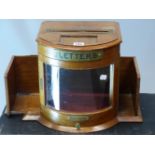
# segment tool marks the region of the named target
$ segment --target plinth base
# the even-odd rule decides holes
[[[130,94],[124,94],[120,95],[120,98],[119,109],[117,117],[109,121],[102,124],[93,126],[85,127],[80,127],[80,129],[75,128],[77,127],[72,127],[62,126],[53,122],[50,121],[40,114],[39,101],[39,94],[29,94],[28,96],[24,95],[16,96],[16,105],[14,106],[12,111],[11,114],[19,114],[26,113],[23,118],[24,121],[37,121],[39,122],[43,125],[49,128],[54,129],[61,131],[69,132],[74,133],[84,133],[98,131],[106,129],[111,127],[115,125],[120,122],[143,122],[142,117],[140,109],[140,105],[138,103],[138,108],[135,114],[133,103],[132,100],[132,95]],[[136,114],[137,112],[137,116]]]

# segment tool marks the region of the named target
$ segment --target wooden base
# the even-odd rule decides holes
[[[30,94],[28,95],[16,95],[15,102],[15,103],[12,108],[11,114],[26,114],[39,115],[40,113],[39,95],[40,94]]]
[[[120,96],[120,100],[118,113],[117,117],[109,121],[99,125],[90,127],[81,127],[80,130],[78,130],[74,127],[70,127],[58,125],[52,122],[47,120],[44,116],[40,115],[39,100],[39,94],[30,94],[28,95],[17,95],[16,98],[15,103],[12,109],[11,114],[25,114],[23,118],[23,120],[28,121],[37,121],[41,123],[43,125],[49,128],[56,129],[56,130],[69,132],[76,133],[81,133],[92,132],[106,129],[111,127],[115,125],[120,122],[141,122],[143,121],[140,109],[140,105],[138,105],[138,110],[139,111],[135,112],[133,104],[132,95],[130,94],[121,94]],[[138,113],[137,115],[135,114]]]
[[[137,109],[135,111],[133,100],[133,96],[130,94],[121,94],[120,97],[119,107],[118,110],[118,114],[117,118],[119,122],[143,122],[143,120],[140,108],[140,104],[138,101],[137,105]]]
[[[108,121],[105,123],[99,125],[86,127],[82,127],[79,129],[78,129],[74,127],[62,126],[54,123],[50,121],[49,121],[43,117],[42,116],[36,121],[38,121],[43,125],[49,128],[61,131],[73,133],[85,133],[98,131],[106,129],[111,127],[117,124],[118,123],[118,119],[117,118],[111,119],[113,120]]]

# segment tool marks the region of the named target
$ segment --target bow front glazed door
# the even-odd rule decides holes
[[[94,69],[77,69],[77,70],[61,68],[56,66],[49,65],[44,63],[44,70],[45,76],[44,80],[45,92],[45,103],[48,107],[56,110],[60,110],[68,112],[75,112],[79,113],[84,112],[96,112],[96,111],[104,109],[110,106],[111,106],[111,96],[113,96],[113,65],[110,65],[106,67]]]
[[[100,128],[106,128],[117,123],[117,111],[119,92],[119,61],[120,57],[119,48],[119,44],[121,40],[117,23],[103,22],[95,24],[92,22],[85,22],[81,23],[75,22],[50,22],[48,23],[44,23],[42,29],[39,34],[38,39],[39,65],[39,74],[41,118],[46,126],[60,130],[67,131],[71,130],[77,132],[86,130],[89,131],[94,131]]]

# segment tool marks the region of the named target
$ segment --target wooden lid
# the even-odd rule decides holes
[[[78,21],[74,22],[66,21],[58,22],[54,21],[51,21],[47,22],[43,22],[41,26],[40,31],[37,38],[37,42],[42,45],[46,46],[50,46],[50,47],[63,49],[70,50],[93,50],[97,49],[106,48],[119,44],[121,41],[121,37],[118,23],[114,22],[80,22]]]

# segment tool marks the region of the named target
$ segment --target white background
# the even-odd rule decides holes
[[[0,0],[0,18],[11,19],[18,18],[24,18],[28,19],[32,18],[39,19],[122,19],[151,18],[155,18],[154,0],[116,0],[71,0],[24,0],[12,0],[14,1],[6,0],[4,1]],[[34,136],[4,136],[0,135],[0,154],[23,155],[33,154],[38,155],[51,154],[55,155],[60,154],[75,155],[79,155],[87,154],[92,155],[115,154],[124,155],[144,154],[155,155],[154,147],[155,141],[155,136],[105,136],[101,135],[95,136]],[[124,43],[122,45],[122,55],[133,55],[137,56],[139,65],[140,65],[141,74],[145,74],[154,76],[154,55],[153,46],[155,41],[153,40],[154,36],[154,24],[144,25],[131,21],[130,24],[125,24],[123,20],[121,25]],[[36,45],[32,43],[36,36],[41,21],[37,21],[36,27],[34,23],[29,25],[33,25],[32,29],[34,29],[33,34],[29,33],[33,36],[29,41],[22,44],[20,39],[13,38],[18,43],[20,40],[20,44],[12,44],[11,47],[7,47],[5,51],[9,54],[8,59],[2,58],[4,51],[0,50],[0,63],[2,67],[0,69],[0,109],[5,103],[5,99],[4,88],[2,79],[4,71],[3,67],[5,68],[8,63],[12,53],[21,54],[20,52],[27,54],[36,53]],[[141,91],[146,90],[145,85],[149,93],[154,92],[154,82],[148,78],[148,88],[147,83],[142,87]],[[0,38],[4,38],[9,41],[12,38],[7,38],[7,33],[2,37],[3,31],[7,31],[8,24],[6,24],[6,28],[1,31],[2,25],[0,25]],[[146,73],[142,73],[142,68],[146,65],[152,68],[145,69]],[[133,45],[132,43],[136,44],[137,37],[141,39],[138,46]],[[125,27],[129,27],[132,23],[132,31],[128,32]],[[5,42],[1,40],[0,45],[4,48]],[[150,46],[145,46],[144,38]],[[146,28],[151,27],[149,34]],[[130,43],[128,40],[132,40],[130,46],[126,46]],[[150,52],[153,58],[148,58]],[[145,36],[141,33],[145,29]],[[11,30],[10,32],[14,34],[15,30]],[[135,35],[136,32],[142,35]],[[123,22],[126,26],[122,26]],[[133,28],[137,25],[137,29]],[[31,47],[27,46],[29,43]],[[127,33],[129,35],[123,35]],[[146,63],[143,62],[145,59]],[[10,48],[10,51],[7,50]]]

